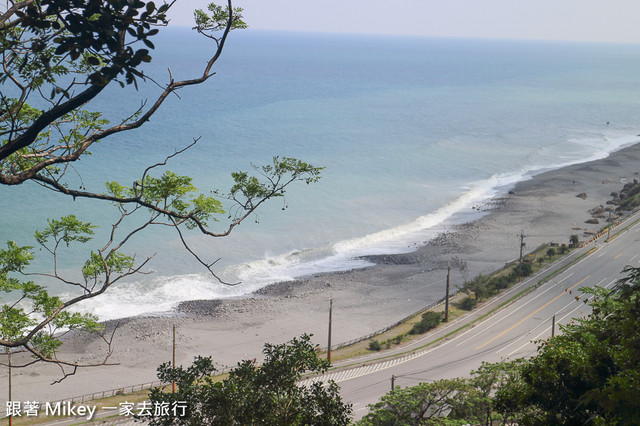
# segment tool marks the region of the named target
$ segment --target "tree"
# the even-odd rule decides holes
[[[196,31],[212,41],[214,49],[197,76],[176,82],[170,74],[166,85],[151,81],[160,88],[155,101],[144,104],[117,124],[109,123],[100,113],[88,109],[92,101],[99,98],[107,86],[117,84],[124,87],[150,81],[140,68],[142,64],[151,61],[152,39],[168,22],[166,14],[173,3],[157,6],[153,1],[129,0],[88,0],[81,2],[66,0],[28,0],[17,2],[10,0],[0,10],[0,42],[2,46],[0,81],[3,87],[0,97],[0,185],[15,185],[32,182],[64,196],[97,200],[112,204],[118,213],[103,244],[93,243],[95,225],[71,215],[49,220],[44,228],[35,232],[35,246],[53,258],[53,270],[33,272],[28,268],[35,254],[32,246],[20,246],[10,240],[0,252],[0,291],[17,295],[17,301],[4,305],[1,312],[0,345],[6,348],[23,347],[39,360],[70,367],[72,375],[79,364],[56,359],[55,353],[61,342],[53,334],[62,329],[100,330],[100,326],[94,316],[68,313],[68,308],[84,300],[99,296],[115,283],[134,274],[143,273],[151,257],[140,258],[124,250],[133,236],[155,226],[172,227],[188,252],[212,274],[215,262],[204,259],[189,247],[185,232],[191,229],[211,237],[224,237],[269,199],[283,196],[287,187],[294,182],[316,183],[322,169],[292,158],[274,156],[272,164],[253,167],[259,177],[247,172],[232,173],[234,183],[229,191],[220,194],[231,206],[228,222],[213,229],[210,224],[218,222],[227,209],[218,198],[198,192],[190,178],[163,169],[170,160],[196,144],[199,139],[141,170],[139,179],[129,186],[107,181],[105,190],[80,188],[67,175],[72,163],[89,154],[92,146],[111,137],[140,127],[154,115],[169,95],[187,87],[204,83],[215,73],[211,70],[222,53],[229,32],[246,27],[239,8],[234,8],[230,0],[223,6],[210,4],[207,11],[195,11]],[[87,245],[85,262],[78,265],[80,276],[65,276],[57,266],[71,246]],[[65,300],[51,295],[40,282],[46,279],[65,284],[77,292]]]
[[[628,267],[624,271],[628,275],[619,281],[614,292],[601,288],[583,289],[584,294],[591,295],[588,302],[592,308],[591,315],[560,327],[563,333],[551,339],[541,342],[538,355],[522,366],[522,387],[497,395],[497,403],[503,406],[509,405],[526,413],[521,415],[520,424],[640,424],[640,408],[637,403],[640,399],[640,346],[637,331],[640,324],[640,269]]]
[[[185,369],[181,367],[172,368],[168,362],[158,367],[158,376],[165,385],[176,381],[177,389],[176,393],[169,393],[160,388],[153,388],[150,394],[150,403],[171,406],[180,403],[187,405],[184,412],[171,412],[166,416],[144,417],[154,426],[179,424],[196,426],[208,424],[225,425],[346,425],[350,423],[351,406],[342,402],[337,385],[331,380],[326,388],[320,381],[308,386],[297,385],[304,372],[323,373],[330,366],[329,362],[319,358],[310,340],[310,336],[305,334],[284,344],[276,345],[266,344],[263,351],[265,358],[263,365],[257,365],[255,361],[242,361],[231,371],[226,379],[216,382],[212,376],[215,370],[211,358],[198,357],[191,366]]]
[[[551,259],[552,257],[556,255],[556,250],[552,247],[546,251],[546,255]]]
[[[460,401],[464,400],[463,394],[472,389],[466,379],[443,379],[429,383],[425,382],[416,386],[404,388],[397,387],[382,397],[378,403],[369,406],[370,412],[357,423],[361,426],[416,425],[443,424],[441,418],[454,408],[459,406]]]
[[[496,411],[492,398],[496,392],[505,392],[518,388],[521,382],[519,372],[524,359],[499,363],[483,363],[479,369],[471,372],[471,378],[445,379],[402,389],[398,387],[381,398],[380,402],[370,406],[371,412],[360,421],[358,425],[424,425],[447,424],[451,425],[478,424],[490,425],[494,421],[511,417],[510,407],[500,407]]]
[[[489,277],[479,273],[476,277],[469,281],[466,281],[463,286],[460,290],[469,296],[473,295],[475,303],[487,296],[488,290]]]
[[[381,398],[359,425],[470,424],[492,424],[497,420],[523,425],[574,425],[583,424],[610,425],[635,425],[640,423],[640,342],[637,331],[640,326],[640,268],[626,267],[622,272],[627,275],[619,280],[612,291],[598,287],[582,289],[585,298],[577,301],[588,303],[592,309],[592,314],[560,326],[562,333],[541,342],[536,356],[528,360],[523,359],[493,364],[485,363],[467,379],[443,380],[403,389],[397,388]]]
[[[573,247],[577,247],[579,243],[579,239],[578,235],[574,234],[573,233],[570,237],[570,246]]]

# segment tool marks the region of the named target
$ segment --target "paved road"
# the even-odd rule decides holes
[[[625,221],[621,227],[630,227],[609,242],[602,240],[575,251],[564,259],[506,291],[497,298],[485,304],[480,308],[409,344],[384,353],[384,359],[378,354],[373,354],[335,364],[340,368],[314,380],[335,380],[341,387],[342,397],[353,404],[356,420],[367,413],[367,405],[377,402],[390,388],[391,375],[395,376],[395,384],[403,387],[444,378],[467,376],[471,370],[478,368],[483,361],[493,362],[531,356],[536,353],[536,340],[551,336],[552,319],[555,314],[557,324],[566,323],[589,312],[579,288],[597,285],[610,288],[620,276],[620,271],[627,265],[640,266],[640,223],[628,226],[640,217],[639,213]],[[527,288],[534,286],[543,277],[563,268],[567,268],[539,287],[484,319],[479,319]],[[134,424],[129,419],[120,418],[117,424],[124,425]],[[596,251],[577,261],[575,260],[595,247]],[[72,424],[71,418],[57,424]],[[439,339],[440,343],[424,346]]]
[[[353,403],[356,419],[367,413],[367,405],[375,402],[390,389],[391,375],[395,376],[395,384],[403,387],[444,378],[466,376],[484,361],[492,362],[530,356],[536,353],[536,340],[551,337],[552,317],[556,315],[556,324],[566,323],[575,318],[588,314],[590,309],[580,291],[581,287],[599,286],[609,288],[620,278],[620,271],[627,265],[640,266],[640,222],[607,243],[603,240],[575,251],[568,258],[515,287],[474,313],[442,328],[417,342],[400,350],[411,352],[401,357],[332,373],[322,379],[331,378],[340,384],[342,397]],[[422,349],[410,350],[450,333],[498,306],[528,286],[535,285],[541,277],[565,266],[593,248],[597,249],[525,296],[514,302],[485,319],[448,337],[440,343]],[[625,226],[640,218],[639,214],[625,221]]]

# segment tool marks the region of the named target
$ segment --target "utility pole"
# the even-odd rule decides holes
[[[524,239],[525,238],[524,231],[521,231],[520,238],[520,245],[519,264],[519,281],[521,281],[522,275],[522,264],[523,250],[525,246]]]
[[[552,330],[551,337],[554,337],[555,335],[555,328],[556,320],[556,316],[554,313],[552,320]]]
[[[395,375],[392,375],[391,380],[391,390],[394,390],[395,386],[395,377],[396,379]]]
[[[449,322],[449,300],[450,280],[450,263],[448,263],[447,274],[446,288],[445,305],[445,322]]]
[[[610,238],[611,222],[611,210],[609,210],[608,214],[608,218],[607,223],[608,221],[607,234],[607,242]]]
[[[328,337],[327,361],[331,362],[331,352],[332,324],[332,308],[333,300],[331,297],[330,302],[329,316]]]
[[[11,403],[12,401],[12,365],[11,350],[10,348],[6,348],[6,350],[8,358],[8,402]],[[8,425],[12,426],[13,413],[9,416]]]
[[[173,331],[172,356],[172,366],[175,371],[176,363],[176,326],[174,323],[173,327]],[[176,384],[175,380],[173,380],[172,385],[172,393],[175,393],[176,389]]]

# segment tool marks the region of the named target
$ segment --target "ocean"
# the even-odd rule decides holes
[[[640,140],[640,77],[640,45],[630,45],[277,32],[247,30],[232,33],[214,76],[206,84],[178,91],[143,128],[103,141],[69,173],[69,184],[102,192],[107,179],[130,185],[146,166],[163,161],[165,157],[200,137],[198,145],[170,161],[166,169],[190,177],[201,191],[229,190],[233,170],[251,170],[251,164],[266,164],[276,155],[298,158],[324,169],[320,183],[290,187],[284,199],[275,199],[226,238],[212,239],[189,232],[190,243],[208,260],[220,259],[214,268],[225,281],[241,284],[230,286],[219,283],[184,251],[176,233],[159,226],[134,239],[124,251],[141,259],[151,256],[152,274],[135,276],[113,286],[106,294],[78,308],[108,319],[144,314],[168,314],[180,301],[242,296],[270,283],[325,272],[347,270],[369,265],[362,255],[409,252],[455,224],[472,220],[483,214],[473,207],[508,190],[513,184],[544,170],[605,157],[609,153]],[[116,209],[102,202],[66,199],[29,183],[18,187],[0,187],[0,241],[11,240],[34,247],[33,231],[45,226],[47,219],[70,214],[102,226],[87,247],[70,247],[59,260],[59,269],[75,278],[90,250],[103,245]],[[165,29],[156,38],[152,64],[144,71],[159,84],[167,81],[169,72],[177,79],[198,77],[211,45],[187,29]],[[101,111],[116,124],[146,100],[151,103],[160,88],[151,80],[138,89],[111,87],[89,109]],[[32,271],[51,271],[53,260],[38,250]],[[45,282],[54,293],[69,297],[69,288],[50,280]],[[223,229],[226,216],[222,216],[213,229]]]

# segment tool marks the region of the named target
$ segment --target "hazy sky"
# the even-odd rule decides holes
[[[244,8],[245,21],[254,29],[393,34],[406,34],[434,36],[533,39],[562,40],[604,41],[640,43],[640,0],[316,0],[235,0],[234,6]],[[192,25],[192,9],[206,7],[208,0],[178,0],[172,12],[173,24]]]

